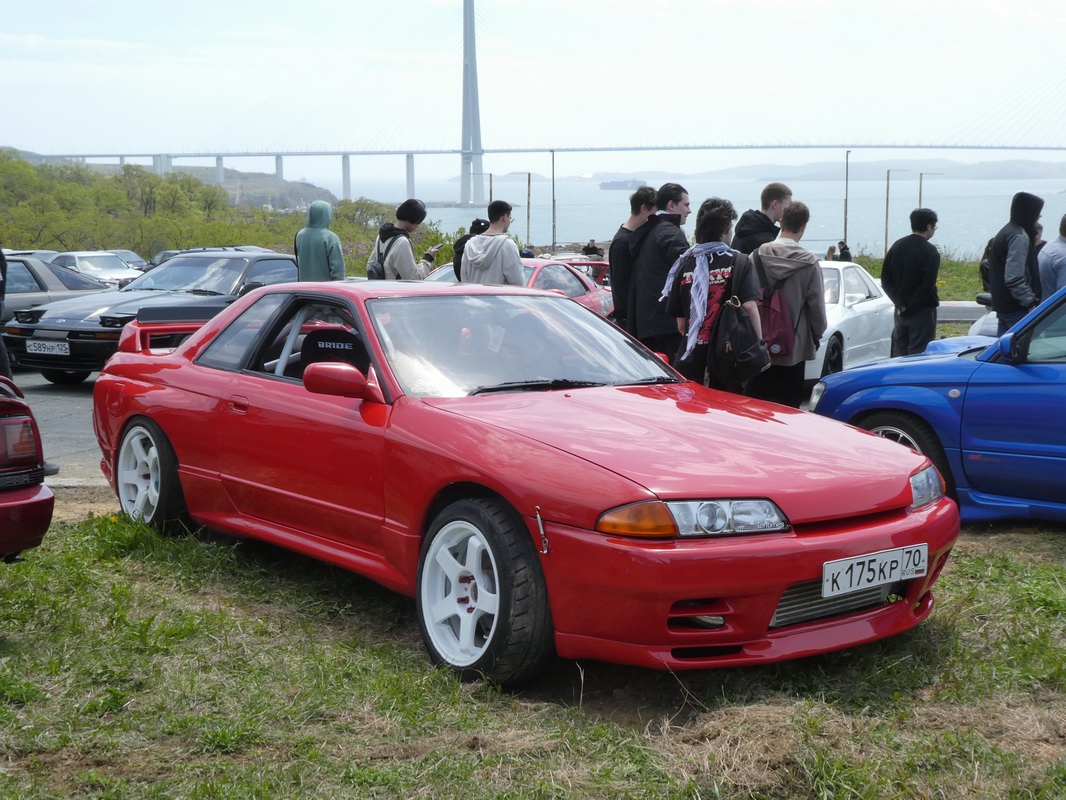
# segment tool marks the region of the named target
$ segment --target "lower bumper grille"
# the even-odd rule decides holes
[[[815,620],[839,616],[882,606],[890,596],[903,594],[905,582],[872,587],[844,595],[827,598],[821,596],[822,581],[818,580],[793,585],[784,592],[770,624],[770,628],[778,628]]]

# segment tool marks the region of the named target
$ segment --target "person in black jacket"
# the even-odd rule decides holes
[[[939,251],[929,242],[937,227],[938,217],[932,209],[918,208],[911,212],[910,219],[912,234],[898,240],[889,248],[884,261],[881,277],[882,287],[895,305],[895,323],[892,339],[892,357],[922,353],[936,334],[938,298],[936,284],[940,262]]]
[[[650,349],[673,357],[677,353],[682,337],[678,330],[676,318],[668,313],[660,300],[670,270],[674,263],[689,247],[687,237],[681,229],[691,211],[689,195],[685,188],[675,183],[667,183],[660,188],[656,196],[657,213],[633,232],[630,238],[633,271],[627,306],[627,324],[631,332]]]
[[[656,210],[656,190],[649,186],[645,186],[636,190],[630,197],[631,215],[619,228],[612,239],[608,252],[611,289],[615,304],[615,321],[618,326],[632,333],[627,314],[632,272],[632,258],[630,252],[630,242],[633,232],[643,226]]]
[[[852,262],[853,260],[852,254],[848,245],[843,239],[838,242],[837,261],[843,261]]]
[[[777,238],[779,231],[777,225],[785,208],[792,202],[792,192],[785,184],[776,182],[767,185],[763,190],[760,197],[761,211],[750,209],[741,216],[736,226],[731,245],[733,249],[745,254],[750,254],[762,244],[772,241]]]
[[[1039,303],[1041,288],[1037,256],[1038,223],[1044,203],[1044,199],[1025,192],[1017,192],[1012,199],[1009,222],[993,238],[990,255],[989,276],[993,310],[997,312],[998,324],[997,336],[1001,336]]]
[[[488,229],[489,225],[488,220],[480,218],[475,218],[471,223],[468,233],[465,234],[457,239],[453,246],[453,254],[452,266],[457,281],[462,281],[461,272],[461,262],[463,252],[468,241],[475,236],[483,233]]]

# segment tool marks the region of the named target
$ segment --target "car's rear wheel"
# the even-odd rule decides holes
[[[41,369],[40,372],[44,379],[56,385],[74,385],[82,383],[91,375],[91,371],[50,369]]]
[[[856,422],[859,427],[903,445],[928,457],[938,469],[944,480],[946,493],[951,497],[956,498],[956,486],[942,446],[935,432],[925,421],[914,415],[903,412],[887,411],[872,414]]]
[[[823,377],[829,374],[841,372],[843,369],[843,347],[842,342],[839,336],[832,336],[827,344],[821,376]]]
[[[129,425],[123,435],[118,452],[116,468],[116,488],[122,511],[133,519],[140,519],[160,532],[169,533],[181,532],[188,529],[185,503],[177,470],[177,460],[170,442],[156,423],[146,419],[139,419]]]
[[[553,630],[544,578],[531,537],[518,514],[505,502],[489,499],[467,499],[450,504],[436,517],[423,544],[419,561],[416,603],[420,628],[432,661],[450,667],[466,680],[484,677],[502,684],[518,684],[535,676],[553,655]]]

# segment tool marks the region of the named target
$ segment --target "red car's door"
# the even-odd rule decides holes
[[[246,373],[233,382],[219,430],[219,461],[223,486],[240,513],[279,526],[333,540],[341,545],[373,553],[381,552],[380,532],[383,516],[382,462],[387,408],[371,401],[311,394],[299,383]]]

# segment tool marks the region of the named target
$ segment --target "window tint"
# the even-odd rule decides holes
[[[48,264],[47,267],[67,289],[76,290],[87,290],[107,288],[106,284],[104,284],[92,278],[52,264]]]
[[[537,275],[532,288],[561,291],[571,298],[581,296],[587,293],[586,288],[579,279],[564,266],[553,264],[544,266]]]
[[[286,282],[295,282],[297,278],[297,267],[291,260],[283,259],[265,259],[252,265],[245,278],[245,284],[256,283],[267,285]]]
[[[43,291],[43,287],[39,283],[36,278],[30,271],[24,262],[18,261],[9,261],[6,285],[6,294],[36,292]]]
[[[61,255],[54,258],[51,263],[68,268],[72,266],[74,262],[74,258],[70,256]]]
[[[238,370],[245,360],[245,356],[259,333],[286,299],[288,295],[272,294],[262,298],[251,306],[218,335],[197,359],[197,364],[224,369]]]

